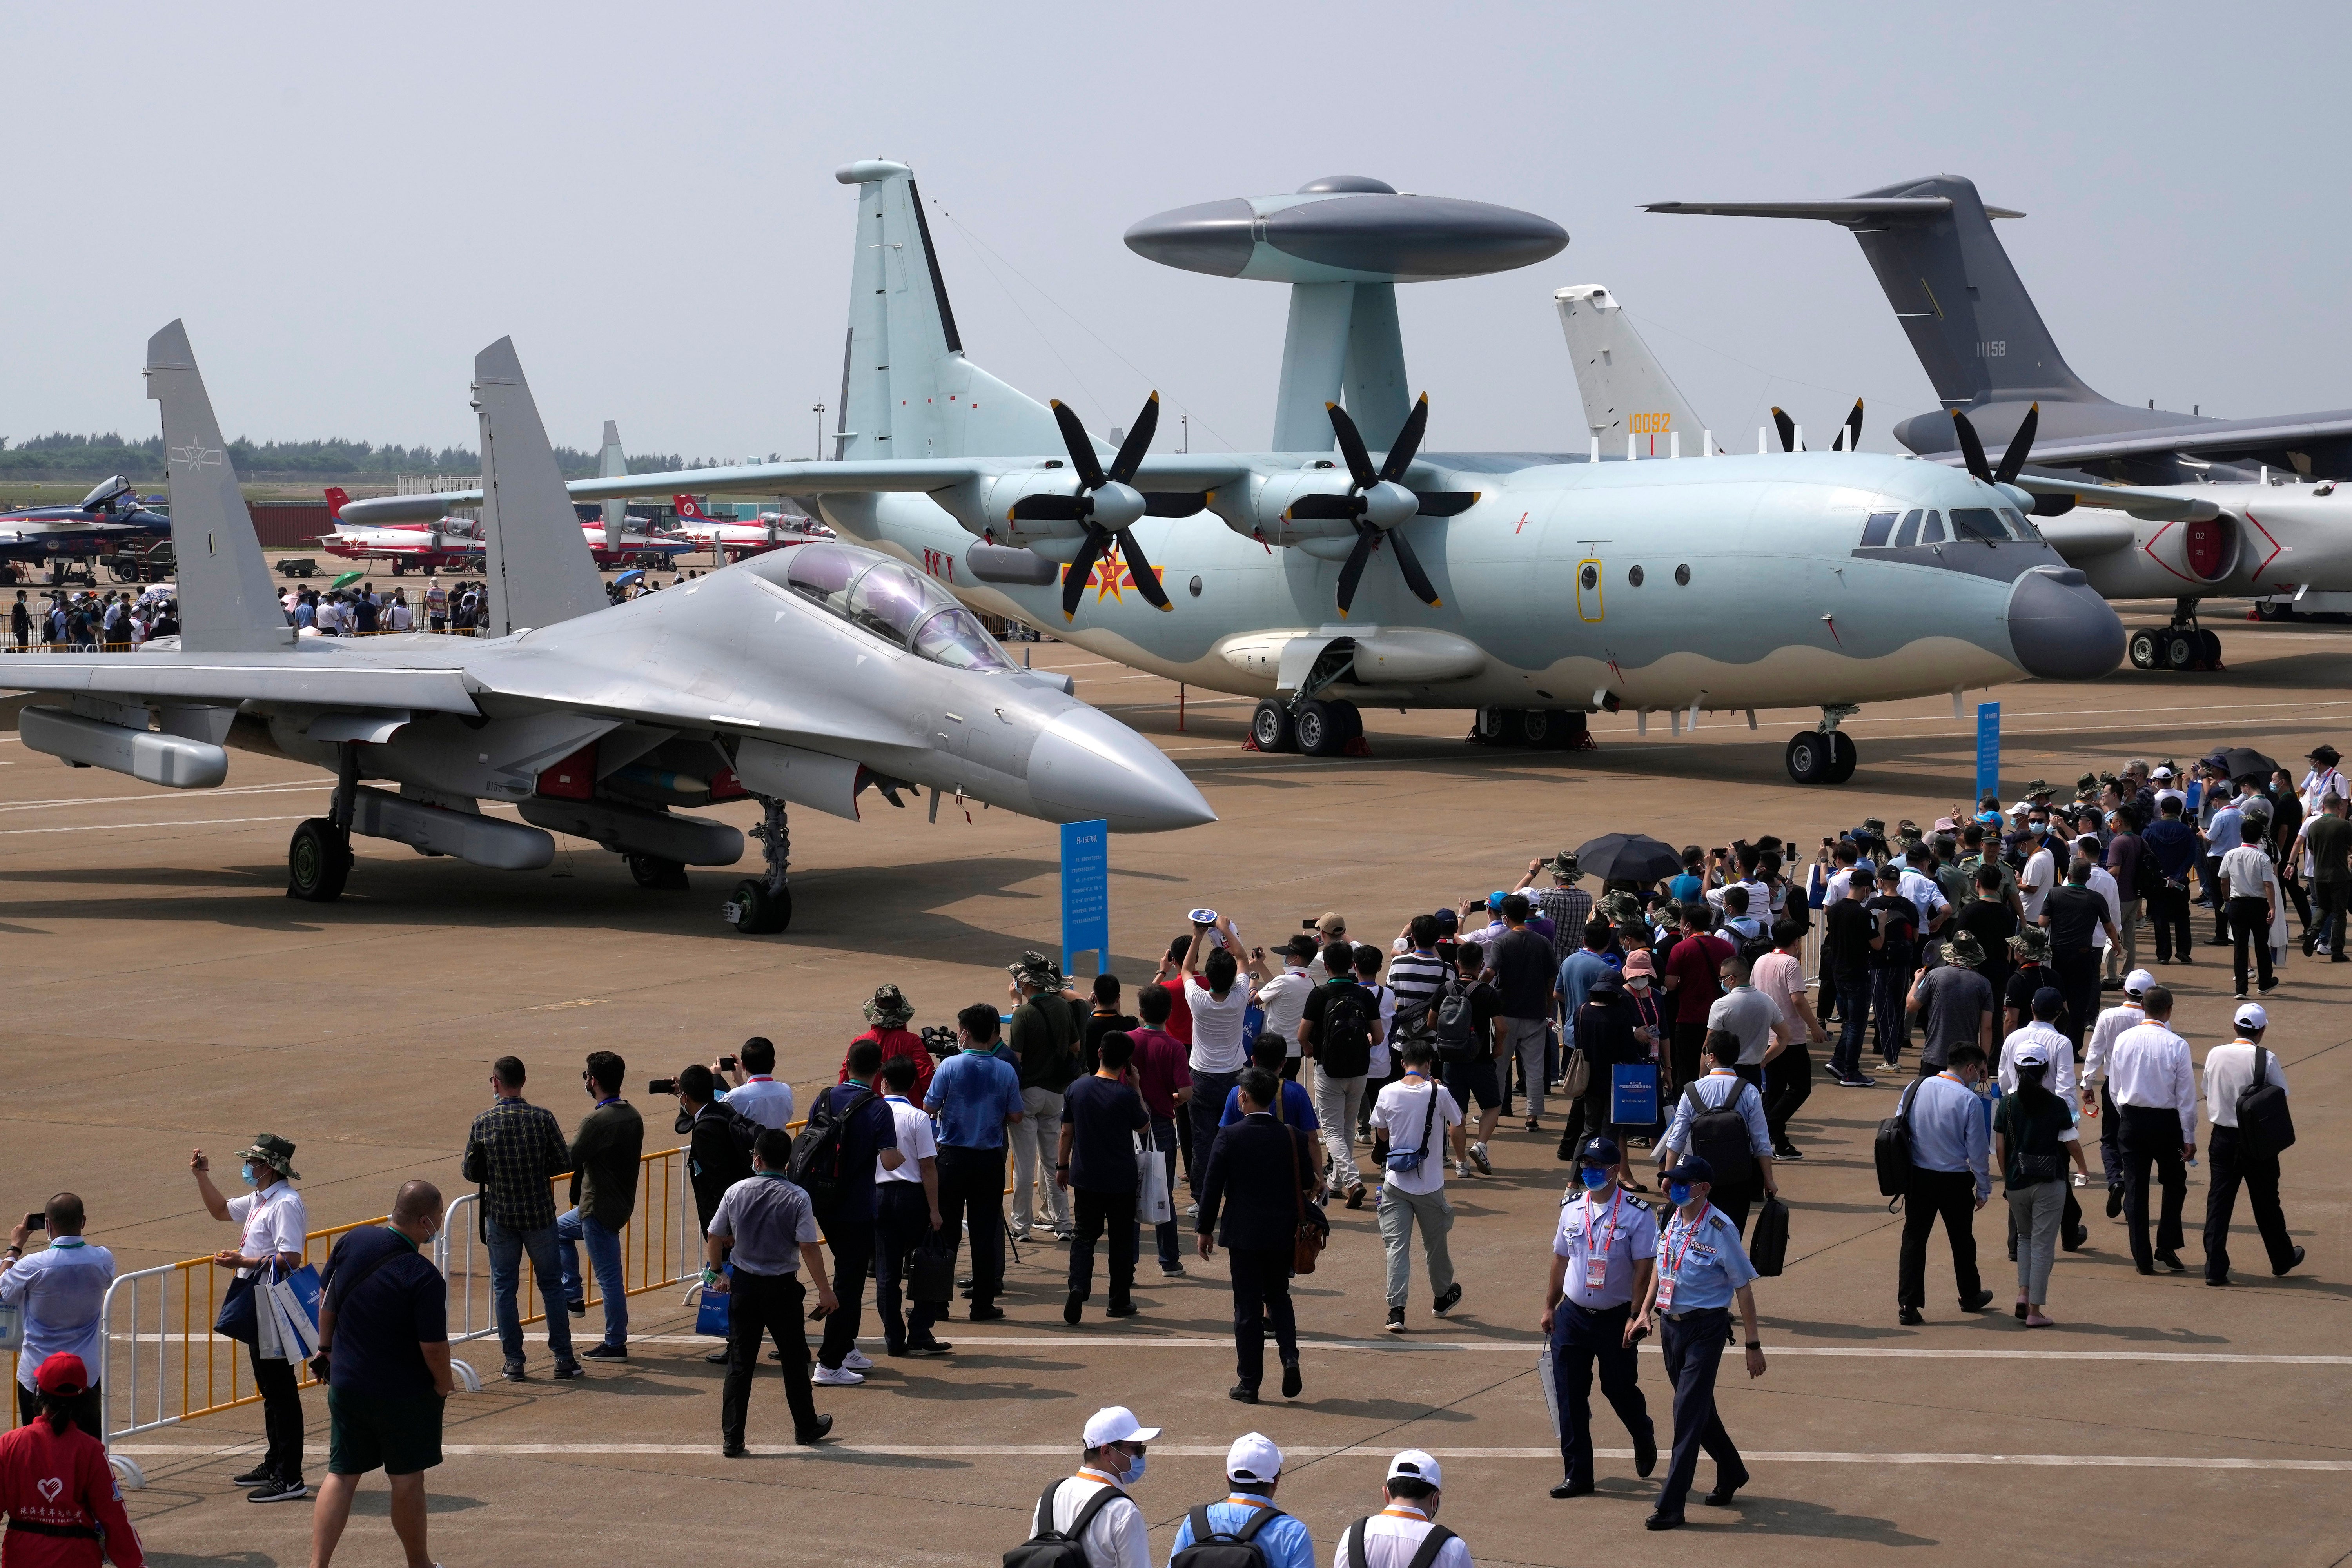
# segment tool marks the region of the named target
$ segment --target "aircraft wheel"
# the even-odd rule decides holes
[[[331,902],[341,897],[353,859],[346,834],[327,818],[310,818],[299,825],[289,843],[288,897],[308,901]]]
[[[1295,721],[1297,749],[1307,756],[1338,755],[1345,746],[1345,725],[1335,710],[1336,705],[1320,700],[1310,700],[1300,706]]]
[[[1506,730],[1507,737],[1515,744],[1533,750],[1556,749],[1567,727],[1565,715],[1558,710],[1536,709],[1512,710]]]
[[[792,915],[792,897],[789,888],[772,891],[763,881],[747,879],[736,885],[730,919],[740,934],[769,934],[788,929]]]
[[[1851,737],[1841,731],[1832,732],[1830,739],[1832,746],[1832,763],[1827,782],[1832,784],[1842,784],[1850,781],[1858,766],[1858,749]]]
[[[2143,628],[2131,634],[2127,644],[2129,660],[2134,668],[2146,670],[2160,668],[2162,654],[2158,635],[2155,630]]]
[[[1264,752],[1286,752],[1297,750],[1297,742],[1291,717],[1286,707],[1269,698],[1258,703],[1253,716],[1252,733],[1259,750]]]
[[[646,854],[630,853],[624,856],[628,868],[639,888],[655,890],[681,890],[690,886],[682,862]]]
[[[2198,639],[2193,634],[2184,630],[2166,632],[2161,639],[2161,656],[2163,667],[2173,671],[2185,671],[2193,668],[2200,651]]]
[[[1328,705],[1339,730],[1339,742],[1341,745],[1361,738],[1364,732],[1360,711],[1354,703],[1344,700],[1332,700]]]
[[[2201,658],[2200,668],[2217,671],[2222,668],[2221,647],[2218,634],[2210,629],[2199,628],[2194,634],[2199,643]]]
[[[1814,785],[1831,782],[1833,752],[1831,738],[1818,731],[1806,731],[1795,734],[1788,743],[1785,757],[1786,768],[1792,781],[1801,784]]]

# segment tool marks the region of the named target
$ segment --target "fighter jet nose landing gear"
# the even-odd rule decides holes
[[[1859,710],[1851,706],[1824,707],[1822,726],[1792,736],[1786,748],[1785,763],[1790,780],[1801,784],[1843,784],[1852,778],[1858,765],[1858,753],[1854,742],[1835,726]]]
[[[771,934],[787,930],[792,921],[793,900],[786,879],[789,857],[789,830],[784,801],[762,795],[763,821],[751,829],[751,836],[761,844],[767,869],[763,879],[747,879],[738,883],[732,899],[722,908],[723,916],[740,934]]]

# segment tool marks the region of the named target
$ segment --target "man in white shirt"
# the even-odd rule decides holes
[[[1249,1061],[1243,1038],[1244,1017],[1252,994],[1249,979],[1240,972],[1237,956],[1243,950],[1232,919],[1221,918],[1213,924],[1196,921],[1180,967],[1192,1029],[1188,1066],[1191,1076],[1195,1182],[1216,1139],[1227,1098]],[[1212,931],[1223,932],[1223,944],[1212,943]]]
[[[1381,1512],[1356,1521],[1342,1534],[1331,1568],[1412,1568],[1433,1533],[1443,1541],[1428,1568],[1474,1568],[1467,1542],[1433,1521],[1442,1501],[1442,1469],[1438,1460],[1424,1451],[1410,1448],[1394,1456],[1389,1467]]]
[[[2209,1151],[2210,1184],[2204,1230],[2205,1281],[2210,1287],[2231,1284],[2228,1241],[2238,1190],[2242,1182],[2274,1276],[2284,1275],[2305,1260],[2305,1248],[2291,1242],[2279,1195],[2280,1170],[2278,1152],[2249,1140],[2239,1124],[2238,1100],[2254,1082],[2258,1068],[2263,1080],[2286,1093],[2286,1079],[2277,1056],[2262,1045],[2268,1023],[2264,1007],[2250,1002],[2236,1008],[2234,1040],[2210,1049],[2204,1064],[2207,1112],[2211,1124]]]
[[[240,1155],[242,1178],[253,1190],[234,1199],[224,1198],[210,1178],[208,1158],[201,1148],[192,1152],[190,1164],[201,1202],[215,1220],[242,1224],[241,1246],[215,1254],[215,1266],[234,1269],[242,1279],[267,1267],[288,1271],[301,1266],[306,1243],[307,1210],[292,1183],[299,1177],[289,1165],[294,1143],[265,1131]],[[309,1494],[302,1478],[304,1420],[294,1361],[263,1358],[258,1341],[248,1342],[249,1363],[263,1402],[267,1450],[258,1466],[234,1479],[234,1484],[252,1487],[248,1501],[298,1501]]]
[[[2057,881],[2056,859],[2045,837],[2035,836],[2035,847],[2019,877],[2019,887],[2023,904],[2024,919],[2028,924],[2039,922],[2043,904]]]
[[[886,1163],[877,1151],[876,1181],[877,1203],[876,1299],[888,1355],[932,1358],[946,1354],[953,1346],[934,1338],[933,1326],[945,1303],[914,1302],[908,1321],[901,1321],[901,1293],[915,1255],[944,1223],[939,1202],[936,1137],[930,1117],[909,1099],[919,1076],[913,1058],[897,1057],[884,1061],[878,1079],[894,1121],[898,1163]]]
[[[2100,1120],[2099,1140],[2103,1172],[2108,1189],[2106,1214],[2111,1220],[2121,1214],[2124,1190],[2124,1169],[2120,1138],[2122,1118],[2115,1107],[2109,1085],[2102,1081],[2114,1042],[2123,1032],[2147,1021],[2141,1002],[2147,989],[2157,984],[2151,971],[2136,968],[2125,977],[2122,1002],[2103,1010],[2089,1032],[2078,1081],[2083,1113]],[[2100,1096],[2095,1104],[2091,1092],[2095,1084]]]
[[[794,1096],[790,1085],[772,1077],[776,1053],[773,1044],[764,1037],[755,1037],[745,1042],[739,1055],[737,1067],[730,1070],[714,1061],[713,1071],[724,1082],[731,1080],[733,1086],[718,1096],[730,1109],[764,1126],[787,1131],[794,1115]]]
[[[1113,1405],[1097,1411],[1085,1423],[1082,1463],[1075,1475],[1056,1482],[1033,1512],[1032,1538],[1049,1529],[1066,1536],[1100,1496],[1102,1502],[1076,1535],[1090,1568],[1152,1568],[1145,1521],[1139,1509],[1122,1489],[1143,1475],[1147,1445],[1160,1437],[1162,1428],[1142,1426],[1129,1408]]]
[[[1379,1223],[1386,1250],[1387,1331],[1404,1332],[1413,1227],[1420,1225],[1433,1298],[1433,1310],[1442,1316],[1460,1301],[1463,1289],[1454,1279],[1447,1240],[1454,1215],[1444,1191],[1446,1147],[1457,1161],[1466,1157],[1463,1114],[1451,1094],[1433,1079],[1433,1047],[1426,1039],[1412,1039],[1399,1048],[1405,1075],[1380,1091],[1369,1119],[1374,1138],[1373,1157],[1385,1170],[1379,1203]]]
[[[2125,1211],[2135,1265],[2141,1275],[2154,1274],[2157,1261],[2174,1273],[2186,1271],[2177,1251],[2185,1243],[2181,1220],[2186,1191],[2185,1159],[2194,1156],[2197,1111],[2195,1072],[2188,1042],[2168,1027],[2174,1003],[2168,988],[2155,984],[2141,998],[2147,1021],[2118,1035],[2105,1062],[2113,1099],[2122,1121],[2120,1137],[2126,1172]],[[2147,1204],[2151,1163],[2161,1177],[2162,1208],[2151,1255]]]
[[[1301,1071],[1301,1016],[1307,998],[1318,983],[1308,975],[1308,962],[1316,957],[1309,939],[1295,936],[1277,954],[1284,965],[1282,973],[1258,985],[1255,1000],[1265,1015],[1262,1032],[1270,1032],[1286,1043],[1285,1076],[1297,1079]]]
[[[2250,945],[2257,970],[2261,993],[2269,993],[2276,984],[2269,943],[2280,893],[2275,872],[2265,849],[2258,843],[2241,843],[2219,857],[2219,889],[2233,948],[2232,971],[2236,1000],[2246,1001]]]

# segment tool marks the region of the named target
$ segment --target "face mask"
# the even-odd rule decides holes
[[[252,1163],[248,1161],[240,1165],[240,1179],[248,1186],[257,1186],[256,1168]]]
[[[1132,1456],[1130,1467],[1120,1473],[1118,1479],[1122,1488],[1133,1486],[1142,1479],[1146,1473],[1148,1455],[1139,1453]]]
[[[1676,1207],[1680,1207],[1689,1203],[1693,1191],[1689,1184],[1678,1183],[1669,1183],[1667,1189],[1667,1194],[1671,1203]]]
[[[1625,980],[1624,984],[1627,989],[1637,994],[1646,993],[1652,982],[1646,977],[1637,977]]]
[[[1612,1180],[1612,1173],[1601,1167],[1588,1165],[1581,1168],[1580,1174],[1584,1186],[1589,1190],[1597,1191],[1608,1186]]]

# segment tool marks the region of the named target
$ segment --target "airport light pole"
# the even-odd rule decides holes
[[[821,402],[813,405],[813,412],[815,417],[816,436],[815,460],[823,461],[822,447],[823,441],[823,416],[827,406]]]

